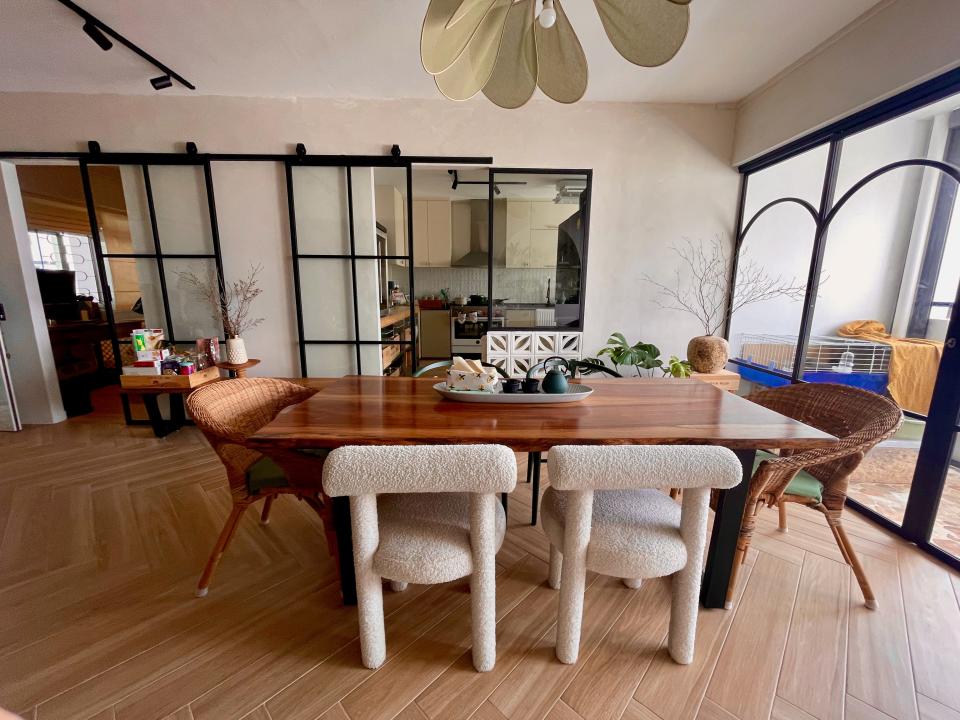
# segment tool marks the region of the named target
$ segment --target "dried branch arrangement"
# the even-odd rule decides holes
[[[262,269],[261,265],[251,265],[250,270],[245,278],[226,284],[221,294],[215,277],[201,277],[192,272],[179,272],[178,276],[185,286],[200,301],[212,309],[214,316],[222,322],[227,337],[239,337],[246,331],[261,324],[265,318],[250,318],[252,302],[263,292],[258,286],[258,275]]]
[[[712,241],[696,244],[687,238],[680,246],[670,246],[680,260],[671,284],[664,284],[645,274],[644,279],[659,288],[655,302],[661,308],[685,312],[697,318],[703,326],[705,335],[714,335],[722,328],[725,318],[732,258],[725,249],[720,237],[715,236]],[[773,277],[758,263],[748,256],[748,252],[745,247],[740,253],[730,315],[749,305],[779,297],[801,300],[805,297],[806,285],[794,277],[787,280],[780,275]]]

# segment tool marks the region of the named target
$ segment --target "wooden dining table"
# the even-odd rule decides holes
[[[669,378],[584,379],[595,391],[583,401],[562,404],[524,405],[467,403],[444,399],[433,388],[437,378],[348,376],[333,382],[311,398],[286,409],[247,440],[249,444],[264,453],[358,445],[498,443],[520,452],[546,453],[552,446],[573,444],[714,445],[728,447],[736,453],[742,465],[744,482],[719,494],[702,584],[701,600],[704,607],[723,607],[756,451],[760,449],[803,450],[830,446],[838,440],[833,436],[701,381]],[[344,603],[356,603],[348,498],[331,499]]]

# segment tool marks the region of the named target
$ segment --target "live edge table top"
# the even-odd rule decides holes
[[[498,443],[521,452],[548,451],[552,446],[568,444],[710,444],[741,450],[768,448],[806,449],[830,446],[837,441],[833,436],[709,385],[692,379],[648,378],[582,380],[595,391],[584,401],[566,404],[522,405],[461,403],[444,399],[432,388],[438,378],[350,376],[337,380],[312,397],[286,409],[249,439],[250,444],[291,448],[316,448],[355,445]]]

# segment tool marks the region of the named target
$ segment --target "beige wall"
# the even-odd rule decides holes
[[[772,84],[748,97],[739,107],[733,160],[738,164],[752,158],[954,67],[960,66],[960,3],[956,0],[895,0],[881,5],[843,35]]]
[[[685,354],[686,341],[697,332],[697,323],[680,314],[660,310],[652,303],[653,289],[641,279],[644,272],[670,271],[675,261],[667,245],[687,237],[695,239],[732,233],[739,179],[730,164],[735,111],[708,106],[583,103],[568,107],[545,101],[514,111],[499,110],[480,100],[459,104],[442,100],[376,101],[275,100],[196,96],[94,96],[22,93],[0,95],[0,144],[5,149],[40,150],[83,150],[88,139],[97,139],[105,151],[182,151],[184,140],[195,140],[203,152],[289,153],[296,142],[304,142],[311,153],[384,154],[394,142],[408,155],[492,155],[496,165],[595,169],[587,293],[586,348],[595,352],[613,329],[658,344],[665,353]],[[259,257],[272,284],[263,309],[269,323],[257,332],[251,355],[275,354],[270,373],[294,372],[296,357],[290,350],[290,268],[282,174],[273,165],[269,171],[218,162],[214,173],[226,266],[244,267],[248,258]]]

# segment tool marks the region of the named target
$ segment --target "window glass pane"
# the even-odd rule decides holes
[[[298,253],[303,254],[325,254],[348,255],[350,251],[348,201],[346,181],[346,169],[342,167],[292,167],[291,172],[295,206]],[[372,239],[367,238],[362,244],[369,252]],[[372,196],[370,192],[369,210],[372,209]],[[357,198],[358,204],[362,198]]]
[[[912,485],[918,455],[925,428],[924,421],[905,418],[903,424],[893,437],[872,449],[849,477],[848,496],[870,509],[898,524],[902,523],[904,512]]]
[[[800,204],[790,202],[774,205],[757,218],[744,238],[740,252],[734,309],[730,329],[731,356],[754,366],[740,369],[746,393],[755,384],[767,386],[782,384],[783,380],[762,371],[766,367],[788,374],[792,372],[815,231],[814,218]],[[767,203],[793,196],[818,208],[825,173],[828,147],[824,145],[750,175],[748,179],[744,210],[744,228]],[[769,284],[783,291],[765,299],[751,302]]]
[[[803,372],[806,381],[842,383],[890,396],[904,409],[923,415],[927,414],[939,365],[940,343],[912,330],[911,322],[923,249],[927,242],[938,172],[917,167],[904,167],[885,173],[859,189],[838,211],[826,234],[821,280]],[[844,141],[838,171],[838,195],[867,175],[892,161],[925,156],[933,141],[931,117],[913,114],[876,126]]]
[[[184,274],[189,273],[208,286],[216,288],[218,283],[215,260],[211,259],[182,259],[164,258],[164,271],[166,280],[172,327],[167,339],[175,339],[177,343],[190,344],[199,338],[223,337],[223,326],[216,308],[208,305],[199,298],[191,282],[184,278]]]
[[[156,253],[150,221],[144,181],[141,167],[132,165],[118,166],[93,166],[88,169],[103,253]]]
[[[161,248],[164,254],[214,254],[214,250],[204,172],[203,166],[150,166],[149,170]]]
[[[960,558],[960,443],[959,434],[955,434],[949,468],[947,472],[946,480],[931,538],[931,543],[951,554],[955,557]]]
[[[405,168],[378,167],[373,169],[375,190],[375,207],[376,221],[379,227],[379,241],[377,254],[396,255],[408,255],[408,220],[406,179],[408,174]],[[392,261],[400,267],[406,268],[406,260]]]
[[[113,311],[119,340],[127,339],[133,329],[145,327],[152,328],[162,328],[169,339],[169,329],[166,325],[157,262],[152,258],[104,258],[107,275],[113,294]]]
[[[505,325],[512,327],[579,327],[583,260],[586,253],[588,188],[586,175],[568,174],[530,174],[498,173],[494,175],[495,190],[493,228],[494,268],[493,295],[503,313]]]

